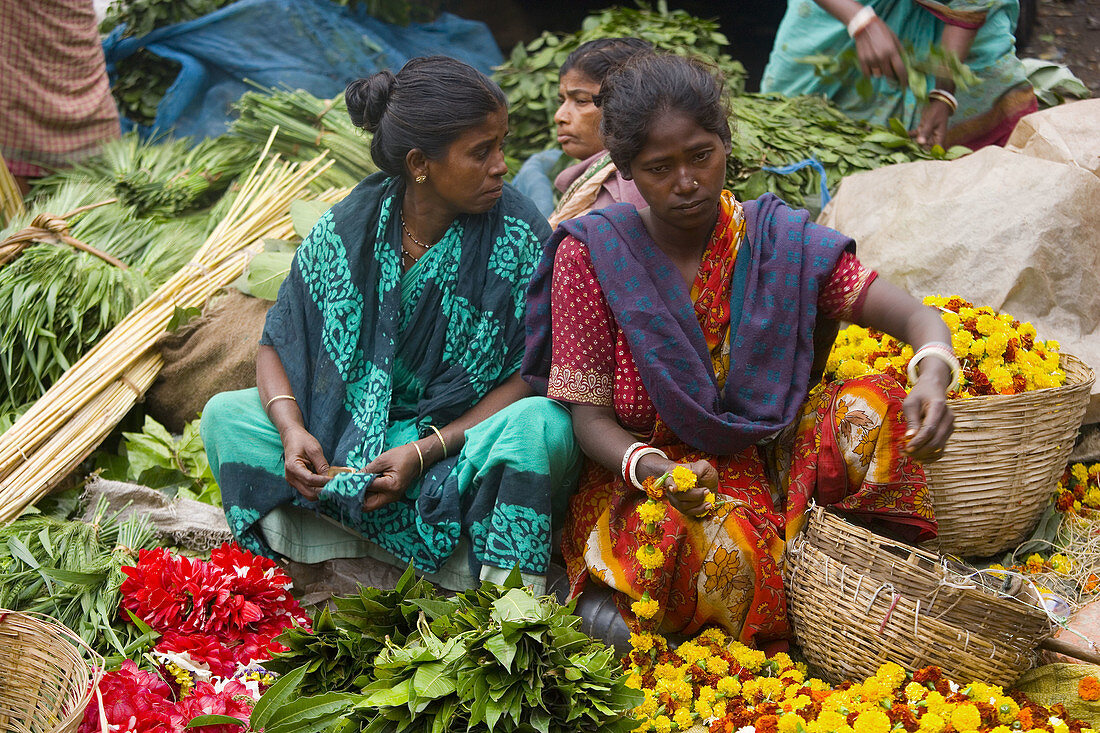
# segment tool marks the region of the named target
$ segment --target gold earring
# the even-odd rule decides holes
[[[416,176],[414,180],[415,180],[416,183],[422,183],[426,181],[427,180],[427,176],[423,174]]]

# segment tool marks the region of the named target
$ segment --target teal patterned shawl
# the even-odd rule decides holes
[[[524,352],[525,289],[550,228],[533,203],[506,184],[502,199],[486,214],[459,216],[437,244],[407,273],[402,274],[399,211],[405,189],[402,180],[377,174],[366,179],[322,217],[299,248],[290,271],[267,318],[261,342],[276,348],[306,422],[306,428],[318,439],[330,464],[362,468],[391,445],[406,442],[428,432],[427,424],[444,425],[458,417],[519,368]],[[251,474],[226,481],[222,498],[235,521],[235,532],[257,552],[266,549],[250,526],[273,508],[288,501],[318,509],[421,568],[435,571],[451,553],[470,507],[443,486],[456,465],[454,456],[434,465],[406,499],[367,514],[360,509],[373,474],[342,474],[329,482],[317,503],[304,502],[282,477],[240,466]]]

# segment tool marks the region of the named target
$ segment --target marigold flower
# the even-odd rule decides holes
[[[653,727],[658,733],[670,733],[672,729],[672,720],[665,715],[659,715],[652,719]]]
[[[685,730],[689,728],[693,725],[694,721],[691,711],[688,707],[684,706],[677,709],[673,716],[673,722],[678,726],[680,730]]]
[[[651,570],[663,566],[665,559],[664,555],[661,549],[653,545],[645,544],[637,549],[635,555],[641,565],[644,569]]]
[[[741,692],[742,686],[740,680],[736,677],[723,677],[716,683],[715,688],[718,694],[724,697],[731,697],[736,695]]]
[[[981,716],[977,707],[970,703],[965,703],[958,706],[952,711],[950,719],[951,725],[958,731],[977,731],[981,726]]]
[[[655,617],[660,610],[660,604],[655,599],[649,598],[647,593],[643,598],[636,601],[631,604],[631,609],[638,618],[647,620]]]
[[[919,733],[942,733],[946,726],[945,722],[941,716],[933,712],[926,712],[920,719]]]
[[[673,483],[672,491],[677,492],[685,491],[695,487],[697,484],[697,476],[691,469],[684,465],[677,465],[671,472],[670,478]]]
[[[873,709],[860,712],[852,726],[856,733],[889,733],[892,727],[891,722],[885,712],[879,709]]]
[[[665,515],[665,508],[663,503],[652,499],[648,499],[636,507],[635,511],[640,521],[646,524],[655,524],[663,519]]]
[[[1095,676],[1089,675],[1080,679],[1078,685],[1078,694],[1081,699],[1088,701],[1095,701],[1100,700],[1100,681]]]
[[[1070,558],[1061,553],[1056,553],[1050,557],[1051,568],[1058,573],[1067,574],[1072,572],[1072,562]]]
[[[1031,573],[1036,573],[1041,571],[1045,564],[1045,560],[1035,552],[1026,559],[1025,564],[1026,569]]]
[[[804,723],[802,718],[798,715],[794,713],[788,713],[779,718],[777,728],[779,733],[799,733],[799,731],[804,730]]]

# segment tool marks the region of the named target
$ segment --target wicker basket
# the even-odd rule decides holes
[[[70,733],[77,730],[102,672],[102,660],[70,630],[54,622],[22,613],[0,610],[0,733]]]
[[[831,681],[858,680],[871,675],[886,661],[894,661],[912,672],[929,665],[940,666],[949,677],[961,683],[977,680],[1007,687],[1032,664],[1036,646],[1052,630],[1045,612],[1022,601],[998,595],[981,584],[961,566],[949,568],[947,562],[928,552],[873,534],[817,507],[812,513],[806,532],[787,545],[785,583],[793,632],[808,661]]]
[[[956,417],[955,430],[940,460],[925,466],[939,527],[937,539],[927,544],[930,549],[960,556],[989,556],[1015,547],[1030,534],[1043,512],[1064,469],[1086,409],[1095,375],[1091,369],[1076,357],[1062,353],[1062,366],[1066,374],[1065,386],[1032,391],[1017,395],[976,397],[949,401]]]

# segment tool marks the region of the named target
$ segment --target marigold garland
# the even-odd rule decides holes
[[[1032,390],[1060,386],[1065,383],[1065,374],[1061,367],[1058,341],[1038,341],[1035,327],[1003,313],[999,314],[985,306],[978,307],[958,296],[931,296],[924,298],[924,304],[938,309],[951,332],[952,345],[962,368],[961,383],[949,396],[955,398],[997,394],[1010,395]],[[849,326],[840,332],[828,360],[825,375],[826,380],[848,379],[875,373],[888,374],[904,385],[908,384],[907,365],[913,354],[913,348],[886,334],[856,326]]]

